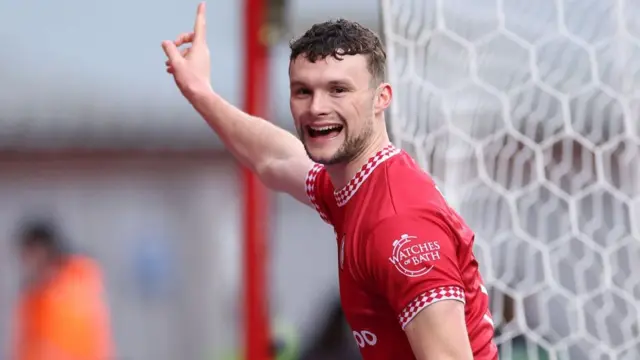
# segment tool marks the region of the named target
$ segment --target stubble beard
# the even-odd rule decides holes
[[[310,152],[305,141],[303,141],[304,147],[307,154],[310,159],[315,162],[324,165],[330,165],[347,164],[362,154],[366,149],[373,136],[373,126],[371,118],[360,133],[352,136],[348,133],[348,129],[346,127],[342,130],[345,131],[345,139],[338,149],[329,159],[325,158],[314,157]],[[305,139],[304,135],[301,134],[303,139]]]

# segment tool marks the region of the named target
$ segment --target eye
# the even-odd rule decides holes
[[[344,87],[334,87],[332,90],[333,93],[338,94],[342,94],[348,92],[348,90]]]
[[[294,93],[297,95],[310,95],[311,93],[311,91],[309,89],[305,88],[299,88],[294,91]]]

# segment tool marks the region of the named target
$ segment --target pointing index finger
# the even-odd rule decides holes
[[[204,1],[199,4],[197,10],[196,18],[194,28],[194,43],[202,42],[206,42],[206,6]]]

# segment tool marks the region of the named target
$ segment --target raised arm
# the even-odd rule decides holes
[[[177,85],[184,96],[219,136],[229,151],[243,164],[256,173],[264,184],[274,190],[289,193],[304,204],[310,204],[304,188],[306,176],[313,164],[307,155],[301,142],[289,132],[259,118],[247,114],[225,100],[213,91],[210,82],[210,55],[206,40],[205,4],[201,3],[198,7],[194,31],[180,35],[175,41],[163,41],[162,46],[168,58],[167,71],[173,75]],[[186,44],[192,45],[188,49],[182,50],[177,48]]]
[[[210,90],[190,96],[190,101],[195,108],[219,136],[229,151],[243,164],[256,173],[264,184],[274,190],[288,193],[305,204],[310,204],[305,191],[305,178],[313,164],[306,154],[302,144],[295,136],[265,120],[250,115],[240,110]]]

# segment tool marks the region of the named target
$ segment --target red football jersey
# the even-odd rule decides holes
[[[372,157],[343,189],[335,190],[323,165],[315,165],[308,174],[306,183],[307,193],[322,219],[334,227],[338,243],[340,293],[343,310],[364,360],[415,359],[403,329],[425,307],[442,300],[453,300],[465,303],[466,324],[475,360],[493,360],[498,358],[497,349],[493,341],[494,329],[488,306],[488,296],[472,250],[474,235],[457,213],[449,207],[430,176],[421,169],[406,152],[389,145]]]

